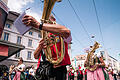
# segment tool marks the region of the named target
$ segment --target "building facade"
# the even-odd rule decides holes
[[[2,36],[1,40],[2,39],[3,40],[17,44],[20,44],[25,46],[25,49],[12,56],[6,60],[5,60],[0,64],[6,64],[8,66],[12,65],[10,64],[15,64],[15,65],[17,64],[17,60],[21,57],[23,58],[24,62],[25,65],[26,63],[26,66],[34,65],[35,67],[37,64],[37,60],[35,59],[33,54],[38,45],[39,42],[41,38],[41,33],[40,31],[36,29],[32,29],[23,35],[23,36],[19,34],[19,33],[16,28],[13,24],[15,20],[19,15],[20,14],[12,11],[9,11],[6,23],[5,24],[4,30]],[[7,63],[8,62],[10,63]]]
[[[78,68],[78,65],[80,65],[82,70],[83,68],[84,70],[84,63],[87,57],[88,56],[84,54],[82,55],[78,55],[73,58],[71,64],[72,62],[72,66],[75,68]]]

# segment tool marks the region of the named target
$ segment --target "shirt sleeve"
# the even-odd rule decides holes
[[[68,43],[68,44],[71,43],[72,39],[71,35],[70,34],[68,38],[64,38],[64,41]]]

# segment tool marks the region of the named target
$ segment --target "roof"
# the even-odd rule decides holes
[[[13,22],[15,21],[20,14],[16,12],[12,11],[9,11],[7,18],[7,20],[9,20]]]

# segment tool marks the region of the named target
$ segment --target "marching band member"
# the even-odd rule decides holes
[[[94,63],[94,65],[90,66],[89,67],[92,68],[95,66],[97,66],[97,68],[93,71],[92,71],[89,69],[87,69],[87,80],[106,80],[104,75],[104,71],[103,71],[105,64],[103,60],[103,56],[99,53],[100,54],[95,55],[95,50],[93,54],[94,55],[90,55],[92,59],[91,59]],[[87,67],[88,67],[88,66],[88,62],[90,61],[86,60],[84,66]],[[87,51],[88,54],[90,51]],[[92,49],[92,45],[90,48]]]
[[[66,76],[67,72],[66,65],[70,65],[71,64],[68,52],[68,44],[71,43],[72,38],[71,37],[71,33],[69,29],[64,26],[57,24],[40,23],[34,19],[32,16],[26,15],[25,15],[23,19],[23,23],[28,26],[31,26],[39,29],[42,30],[49,32],[50,32],[50,35],[54,35],[56,37],[62,36],[63,40],[64,38],[65,49],[65,53],[64,57],[62,61],[59,65],[55,65],[53,66],[54,72],[54,78],[57,80],[66,80]],[[39,57],[38,65],[39,67],[40,61],[40,57],[42,50],[44,50],[46,48],[46,44],[44,40],[42,39],[39,44],[39,45],[35,51],[34,54],[34,56],[37,60]],[[51,48],[51,50],[53,57],[57,57],[56,56],[55,46],[53,45]],[[60,50],[60,45],[61,47],[60,41],[59,39],[57,43],[58,50]],[[55,23],[56,19],[52,16],[50,16],[50,21],[54,21]]]

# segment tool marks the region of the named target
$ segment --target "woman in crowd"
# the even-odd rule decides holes
[[[23,59],[21,57],[18,61],[18,63],[17,67],[14,68],[16,73],[13,79],[14,80],[25,80],[25,76],[24,72],[25,66],[23,63]]]

